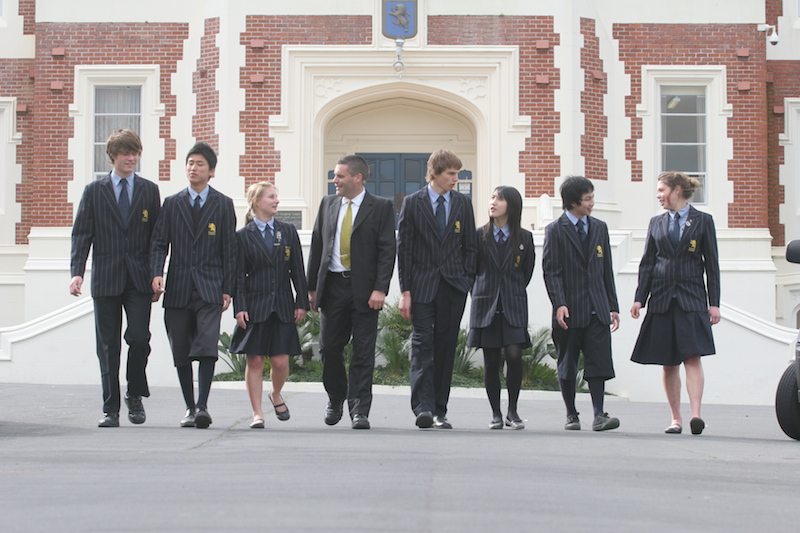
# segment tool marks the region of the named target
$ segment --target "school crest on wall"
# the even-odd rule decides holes
[[[384,0],[382,13],[383,23],[383,35],[388,38],[397,39],[407,39],[416,36],[417,32],[417,0],[394,1]]]

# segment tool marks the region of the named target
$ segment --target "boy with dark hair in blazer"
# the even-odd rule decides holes
[[[401,292],[399,308],[403,317],[413,324],[410,377],[412,410],[416,416],[416,427],[448,429],[453,428],[446,416],[457,340],[468,291],[472,288],[476,273],[477,243],[473,210],[470,198],[454,190],[462,164],[459,158],[450,150],[438,150],[431,155],[428,161],[427,186],[405,198],[400,212],[397,241],[399,279]]]
[[[129,409],[128,418],[133,424],[143,424],[146,418],[141,398],[150,396],[145,371],[150,350],[149,323],[152,303],[156,297],[151,289],[148,262],[151,237],[160,210],[160,198],[158,186],[136,174],[135,169],[142,151],[141,139],[134,131],[119,129],[112,133],[106,142],[106,151],[113,166],[108,175],[86,186],[77,211],[72,233],[70,294],[80,297],[89,249],[93,250],[91,290],[93,299],[96,330],[96,348],[101,370],[104,417],[98,422],[99,427],[119,427],[120,393],[119,374],[120,366],[122,310],[126,313],[127,325],[124,337],[129,346],[126,376],[128,383],[125,402]]]
[[[600,431],[619,428],[619,420],[608,416],[604,411],[605,381],[614,377],[610,334],[619,327],[619,308],[616,294],[608,230],[605,223],[590,216],[594,206],[594,186],[583,176],[569,176],[562,184],[560,190],[565,213],[546,227],[543,251],[543,273],[548,294],[553,306],[552,335],[558,354],[558,378],[567,412],[566,430],[580,430],[580,423],[575,404],[577,369],[580,355],[583,351],[585,365],[584,376],[588,383],[594,410],[593,430]]]
[[[379,310],[383,307],[394,267],[395,255],[394,211],[391,200],[370,194],[363,185],[369,177],[369,168],[362,156],[348,155],[339,160],[334,171],[335,195],[326,196],[321,202],[313,231],[308,267],[309,302],[312,309],[320,309],[320,351],[323,361],[323,382],[329,398],[325,414],[325,424],[336,425],[343,415],[343,403],[347,398],[352,429],[370,429],[368,417],[371,406],[375,351]],[[343,349],[352,336],[354,350],[349,370],[349,380],[344,366]]]
[[[152,289],[158,294],[164,293],[164,320],[187,410],[180,423],[182,427],[208,428],[212,421],[206,408],[215,366],[221,315],[229,306],[235,285],[235,213],[232,200],[209,186],[209,181],[214,174],[217,161],[216,155],[209,145],[201,142],[196,144],[186,156],[186,169],[189,185],[186,189],[166,198],[154,234],[151,250]],[[198,396],[196,402],[194,396],[192,363],[195,359],[199,361],[198,380]],[[168,250],[170,253],[170,263],[166,283],[163,277],[163,269]]]

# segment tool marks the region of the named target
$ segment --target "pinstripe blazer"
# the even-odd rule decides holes
[[[532,277],[535,261],[535,249],[532,233],[523,229],[520,243],[507,242],[502,251],[494,240],[492,229],[484,240],[484,227],[479,227],[476,232],[478,241],[477,274],[473,288],[470,315],[470,328],[483,328],[490,325],[496,312],[498,298],[502,298],[502,307],[506,320],[514,327],[528,327],[528,302],[526,289]]]
[[[222,294],[234,295],[235,286],[235,213],[232,200],[209,186],[209,193],[201,214],[199,231],[195,233],[188,188],[166,198],[154,232],[150,256],[151,278],[162,275],[168,248],[170,252],[170,263],[165,285],[164,308],[184,308],[189,302],[193,287],[205,302],[222,304]]]
[[[152,294],[149,258],[151,237],[160,211],[160,198],[158,186],[134,173],[134,186],[128,223],[124,223],[120,213],[110,173],[102,179],[94,181],[86,186],[77,211],[72,233],[71,276],[84,276],[88,253],[91,246],[93,261],[92,267],[91,292],[93,297],[116,296],[123,293],[129,276],[138,292]]]
[[[588,326],[593,310],[602,324],[611,324],[610,312],[619,312],[607,225],[602,221],[589,216],[588,249],[580,240],[575,227],[565,213],[546,227],[543,251],[543,272],[546,288],[553,307],[552,327],[559,327],[556,318],[556,310],[562,306],[567,306],[570,316],[566,321],[569,326],[579,328]]]
[[[468,197],[456,191],[451,191],[451,207],[444,239],[440,239],[426,185],[418,191],[405,197],[399,216],[397,244],[399,284],[402,292],[411,291],[412,302],[429,303],[433,301],[442,277],[455,288],[465,293],[471,290],[475,279],[477,255],[477,242],[472,204]]]
[[[368,303],[372,291],[376,290],[388,293],[395,262],[394,208],[391,200],[366,192],[353,224],[351,236],[351,278],[354,305],[359,312],[366,312],[370,310]],[[308,267],[308,288],[316,291],[315,306],[324,308],[326,295],[325,287],[331,259],[341,203],[341,197],[334,195],[324,197],[319,208],[313,231]]]
[[[690,207],[684,230],[676,249],[668,235],[670,217],[668,212],[653,217],[650,221],[643,256],[641,260],[635,300],[645,305],[649,299],[649,310],[658,313],[666,312],[674,295],[683,311],[707,311],[709,306],[720,306],[720,273],[715,226],[711,215]]]
[[[294,309],[308,309],[308,291],[304,271],[302,249],[296,229],[293,225],[274,220],[274,247],[269,253],[263,235],[253,220],[236,233],[237,251],[237,281],[234,299],[234,314],[244,311],[248,313],[250,324],[265,321],[273,309],[277,314],[279,319],[285,323],[294,323]],[[293,283],[295,294],[291,294]]]

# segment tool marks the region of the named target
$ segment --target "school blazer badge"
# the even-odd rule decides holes
[[[216,236],[217,232],[216,225],[213,223],[209,223],[208,226],[208,235],[211,236]]]

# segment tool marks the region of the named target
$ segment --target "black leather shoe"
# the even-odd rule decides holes
[[[341,419],[343,415],[343,402],[336,402],[336,403],[329,401],[325,413],[325,424],[332,426],[337,424]]]
[[[145,422],[146,418],[145,410],[144,409],[141,396],[128,396],[126,393],[125,399],[125,403],[129,409],[128,416],[129,421],[134,424],[141,424]]]
[[[420,428],[431,428],[433,425],[433,414],[429,411],[423,411],[417,415],[416,420],[416,426]]]
[[[104,413],[104,417],[98,422],[98,427],[119,427],[119,413]]]
[[[362,414],[354,414],[352,421],[352,425],[351,423],[353,429],[370,429],[370,424],[367,416]]]
[[[203,429],[207,428],[212,424],[212,420],[209,414],[206,409],[202,407],[198,407],[195,417],[195,427]]]
[[[447,420],[445,416],[440,416],[436,415],[434,418],[434,428],[441,429],[452,429],[451,423]]]
[[[187,409],[185,416],[181,419],[180,424],[181,427],[195,427],[195,423],[196,411],[195,409]]]

